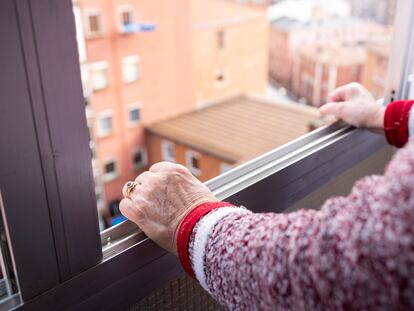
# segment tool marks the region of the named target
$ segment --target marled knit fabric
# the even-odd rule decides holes
[[[412,139],[408,145],[396,154],[383,175],[363,178],[355,184],[349,196],[332,198],[325,203],[320,211],[303,210],[286,214],[230,214],[217,223],[208,240],[205,259],[205,271],[208,287],[215,299],[229,310],[403,310],[414,310],[414,142]],[[192,255],[194,231],[190,243],[190,259]]]

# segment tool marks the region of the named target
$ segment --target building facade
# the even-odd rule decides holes
[[[309,47],[301,51],[296,65],[298,69],[294,71],[294,80],[297,81],[293,90],[294,95],[307,104],[318,107],[326,103],[328,95],[337,87],[352,82],[362,82],[363,71],[366,59],[366,55],[365,48],[361,46],[345,46],[339,45],[335,47]]]
[[[179,7],[169,0],[144,1],[136,0],[121,1],[99,0],[79,0],[75,3],[79,9],[86,53],[82,68],[87,111],[90,128],[94,158],[98,166],[97,173],[103,185],[103,190],[97,189],[97,197],[105,198],[105,207],[100,213],[107,216],[116,213],[117,203],[123,197],[120,190],[126,181],[133,179],[147,166],[148,156],[144,134],[144,125],[194,109],[194,102],[191,89],[191,38],[190,1],[181,1]]]
[[[392,25],[395,17],[397,2],[397,0],[363,0],[365,1],[357,0],[348,0],[352,8],[351,12],[353,16],[361,18],[367,18],[375,21],[382,24],[388,25]]]
[[[312,107],[266,100],[255,96],[236,95],[212,103],[199,110],[173,118],[159,122],[147,127],[147,137],[149,144],[149,157],[152,164],[161,161],[170,161],[179,163],[185,166],[198,178],[202,181],[206,181],[236,166],[297,138],[315,128],[315,123],[319,126],[326,124],[327,120],[321,120],[318,110]]]
[[[269,69],[269,76],[272,82],[285,88],[291,92],[298,87],[299,81],[294,79],[294,72],[298,68],[299,52],[305,50],[310,46],[330,46],[332,42],[343,44],[354,44],[364,42],[373,35],[388,32],[387,28],[377,24],[360,20],[353,18],[342,18],[315,20],[311,22],[304,22],[297,20],[286,18],[282,18],[272,21],[270,30]]]
[[[243,92],[250,93],[263,94],[268,80],[268,24],[264,10],[238,5],[224,0],[192,0],[192,56],[193,90],[199,107],[204,101]]]

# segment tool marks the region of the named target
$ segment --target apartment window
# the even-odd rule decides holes
[[[222,30],[218,30],[216,34],[217,38],[217,45],[219,49],[224,49],[226,46],[226,33],[225,31],[221,29]]]
[[[221,85],[225,83],[228,79],[228,74],[226,69],[220,68],[222,69],[217,69],[215,73],[215,79],[216,85]]]
[[[141,118],[141,109],[139,104],[134,104],[130,106],[128,116],[128,120],[130,125],[135,125],[140,122]]]
[[[86,10],[85,15],[86,13],[86,31],[87,35],[91,37],[101,35],[102,33],[102,23],[100,11],[97,9],[88,9],[90,10]]]
[[[142,168],[147,165],[148,161],[147,156],[147,152],[145,148],[144,147],[140,147],[140,148],[134,151],[132,158],[133,166],[134,170],[138,170]]]
[[[91,78],[92,88],[94,91],[98,91],[107,88],[109,84],[108,71],[108,64],[105,60],[101,62],[97,62],[93,63],[90,65],[91,71]]]
[[[113,159],[105,161],[104,166],[104,170],[103,179],[105,182],[109,182],[115,180],[118,176],[118,172],[117,163],[115,159]]]
[[[176,161],[175,156],[176,156],[175,151],[175,146],[173,142],[164,140],[164,141],[161,142],[161,147],[162,159],[165,161],[175,162]]]
[[[120,32],[123,33],[131,33],[135,32],[134,15],[134,10],[132,6],[126,5],[124,5],[118,8],[119,16],[119,24]]]
[[[130,83],[138,80],[139,78],[139,57],[135,55],[133,56],[128,56],[123,58],[122,63],[122,70],[123,82],[126,83]]]
[[[186,153],[186,164],[188,168],[195,176],[199,176],[201,174],[200,163],[200,154],[197,152],[192,150],[188,150]]]
[[[113,129],[113,123],[112,112],[110,111],[104,111],[106,112],[101,112],[98,116],[98,125],[97,123],[98,129],[98,135],[101,137],[106,136],[111,134]]]

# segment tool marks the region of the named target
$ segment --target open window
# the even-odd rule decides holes
[[[133,6],[129,5],[123,5],[119,7],[118,6],[118,10],[119,28],[121,33],[126,34],[135,32],[134,29],[135,22],[134,11]]]
[[[102,35],[103,33],[103,26],[101,12],[99,9],[91,8],[87,10],[85,10],[86,28],[86,33],[89,38],[97,37]]]
[[[7,300],[0,300],[0,307],[21,304],[22,310],[99,309],[125,309],[183,273],[176,258],[153,243],[132,223],[125,221],[100,231],[98,220],[110,215],[119,216],[120,191],[125,182],[136,177],[136,170],[161,160],[175,161],[199,170],[208,162],[215,176],[205,182],[218,198],[245,205],[254,211],[282,212],[296,207],[304,200],[316,202],[322,190],[341,178],[351,181],[358,176],[350,171],[379,172],[385,162],[385,142],[383,137],[339,123],[321,122],[309,133],[309,123],[318,118],[315,109],[337,85],[349,82],[343,77],[361,75],[386,102],[412,96],[411,74],[414,36],[412,26],[413,1],[399,1],[394,29],[395,36],[389,41],[388,57],[379,48],[381,41],[371,42],[367,58],[375,68],[365,68],[362,73],[347,65],[348,51],[333,44],[336,39],[352,40],[361,35],[362,24],[347,25],[333,32],[322,27],[323,23],[310,21],[319,42],[328,41],[330,48],[322,53],[316,48],[301,48],[294,57],[301,62],[294,63],[282,33],[302,26],[293,20],[273,15],[269,37],[273,51],[267,68],[267,51],[260,48],[268,40],[256,35],[269,28],[268,20],[260,14],[251,14],[251,8],[227,1],[225,5],[237,5],[238,21],[250,21],[257,31],[241,37],[246,44],[242,49],[233,45],[241,41],[227,40],[225,52],[232,56],[224,62],[217,54],[217,22],[211,22],[203,10],[193,12],[187,0],[180,2],[180,11],[175,2],[164,2],[164,9],[174,13],[166,24],[152,16],[152,7],[143,8],[144,17],[161,23],[156,36],[103,36],[98,40],[86,40],[87,59],[82,63],[88,65],[93,92],[83,93],[71,1],[48,2],[4,0],[0,2],[0,12],[6,12],[9,18],[0,17],[0,37],[3,41],[0,65],[4,68],[0,85],[0,102],[7,103],[0,117],[0,141],[2,146],[0,176],[1,204],[10,250],[9,271],[14,271],[16,280]],[[151,56],[140,87],[132,88],[122,82],[122,58],[133,53]],[[122,123],[113,128],[113,120],[124,119],[132,102],[142,102],[142,124],[132,127]],[[93,16],[85,27],[87,35],[111,28],[99,14]],[[215,88],[214,68],[225,68],[228,64],[232,74],[223,87]],[[184,26],[182,11],[194,17],[192,26],[185,28],[163,27],[171,22]],[[94,138],[94,160],[99,174],[93,175],[89,140]],[[81,16],[87,16],[89,1],[74,1],[82,12]],[[84,102],[89,102],[91,131],[89,136]],[[183,50],[171,50],[170,42],[179,42]],[[222,22],[226,20],[222,10],[215,8]],[[297,104],[305,94],[308,106]],[[117,48],[129,49],[129,43],[135,47],[121,54]],[[202,103],[203,109],[194,109],[193,102]],[[276,83],[268,86],[267,73]],[[360,165],[377,164],[364,171]],[[277,130],[271,126],[278,126],[278,136],[269,136]],[[198,54],[190,54],[191,48],[198,48]],[[113,107],[111,114],[104,114],[108,107]],[[305,36],[298,41],[303,43],[311,37]],[[196,151],[186,158],[186,150]],[[149,47],[146,55],[138,50]],[[134,112],[128,118],[136,119],[138,115]],[[185,95],[188,88],[194,96]],[[283,97],[282,87],[289,98]]]
[[[118,172],[117,163],[116,159],[109,159],[104,162],[103,177],[104,181],[106,182],[110,182],[118,178]]]
[[[145,167],[148,163],[148,158],[147,151],[145,147],[140,147],[135,150],[132,156],[132,161],[134,170],[138,171]]]
[[[198,176],[201,174],[200,159],[200,155],[199,153],[192,150],[188,150],[187,152],[186,150],[186,158],[187,166],[192,173],[196,176]]]

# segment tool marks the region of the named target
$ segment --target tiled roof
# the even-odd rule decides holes
[[[204,108],[170,119],[156,123],[147,127],[147,131],[205,153],[211,154],[225,160],[233,162],[243,162],[288,142],[308,132],[309,123],[320,117],[317,108],[288,103],[276,103],[261,99],[245,96],[236,96],[211,105]]]

